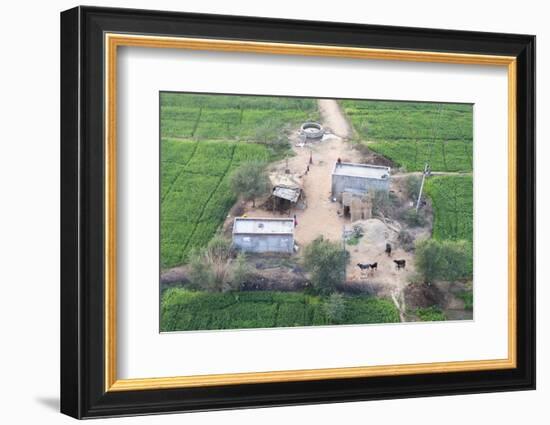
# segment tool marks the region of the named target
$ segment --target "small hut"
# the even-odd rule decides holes
[[[272,187],[272,191],[270,201],[272,210],[288,211],[293,207],[297,205],[299,201],[303,198],[302,182],[299,176],[291,174],[275,172],[270,174],[269,177]]]

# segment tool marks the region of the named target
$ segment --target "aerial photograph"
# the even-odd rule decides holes
[[[160,92],[160,254],[160,332],[380,324],[407,322],[435,322],[473,319],[473,104],[361,99],[339,99],[172,92]]]

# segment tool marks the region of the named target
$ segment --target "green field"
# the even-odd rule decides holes
[[[270,123],[270,125],[283,127],[291,125],[296,125],[304,121],[318,118],[317,104],[315,99],[273,97],[263,96],[206,95],[162,92],[160,97],[161,113],[161,137],[208,139],[239,140],[254,141],[258,128]]]
[[[284,327],[323,325],[331,324],[325,314],[324,298],[291,292],[257,292],[215,293],[195,292],[179,288],[171,288],[164,293],[161,306],[161,331],[209,330]],[[394,323],[400,321],[399,312],[390,300],[361,296],[355,296],[345,299],[345,312],[342,324]]]
[[[342,100],[341,105],[354,127],[362,143],[367,143],[370,149],[388,158],[408,171],[421,171],[427,161],[434,171],[472,171],[473,109],[472,105],[460,104],[444,104],[413,102],[350,100]]]
[[[425,190],[432,200],[434,214],[433,237],[440,240],[466,240],[471,242],[473,239],[473,181],[472,176],[436,176],[426,180]]]
[[[204,246],[215,233],[236,200],[235,196],[230,188],[229,175],[241,162],[252,159],[266,161],[270,158],[267,148],[258,144],[214,141],[196,141],[165,138],[161,142],[161,267],[166,268],[183,263],[192,248]]]

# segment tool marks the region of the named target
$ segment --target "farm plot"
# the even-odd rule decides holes
[[[466,240],[471,242],[473,239],[473,180],[471,176],[440,176],[429,178],[426,182],[426,192],[432,200],[434,215],[433,237],[440,240]]]
[[[472,105],[460,104],[444,104],[413,102],[352,100],[342,100],[341,103],[345,112],[350,119],[361,140],[368,143],[370,149],[390,159],[408,171],[421,171],[427,161],[434,171],[472,171],[473,109]]]
[[[252,144],[215,141],[195,141],[166,138],[161,141],[161,247],[160,252],[162,269],[183,263],[192,248],[204,246],[215,233],[236,200],[229,184],[229,174],[242,160],[267,160],[270,155],[264,146]]]
[[[161,137],[238,140],[254,141],[258,130],[267,125],[271,128],[283,128],[300,123],[304,121],[318,118],[317,104],[314,99],[253,96],[205,95],[182,93],[161,93],[160,99],[161,109]]]
[[[180,288],[171,288],[164,293],[161,306],[161,331],[177,331],[194,330],[262,328],[323,325],[331,324],[325,313],[324,298],[301,293],[264,291],[231,293],[211,293],[190,291]],[[345,299],[345,312],[342,324],[392,323],[400,321],[398,310],[391,301],[367,296],[357,296]]]

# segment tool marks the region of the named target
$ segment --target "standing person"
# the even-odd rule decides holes
[[[386,247],[385,251],[388,256],[391,256],[392,249],[390,244],[388,243],[386,243]]]
[[[294,227],[297,227],[298,224],[296,214],[294,214]]]

